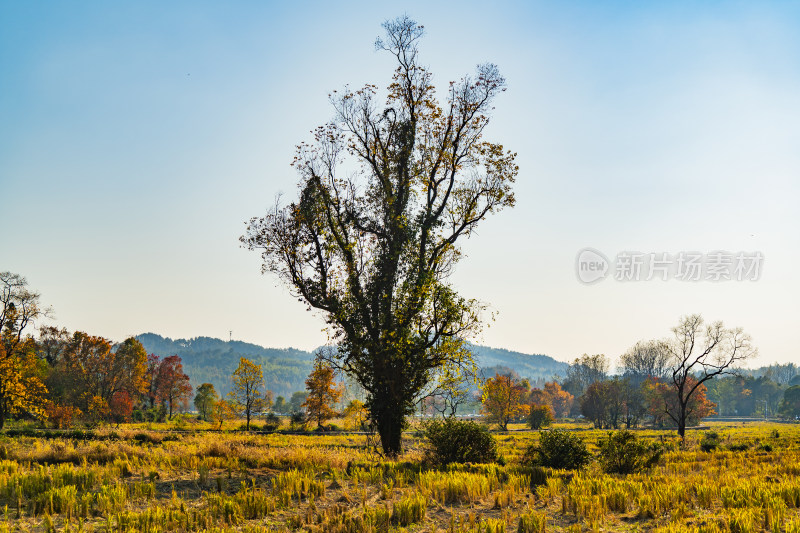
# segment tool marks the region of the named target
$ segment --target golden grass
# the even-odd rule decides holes
[[[671,431],[637,431],[645,439],[662,442],[669,450],[651,471],[626,476],[603,474],[595,463],[581,473],[533,468],[518,463],[526,447],[538,440],[537,432],[513,431],[498,435],[500,453],[508,460],[506,465],[455,465],[436,470],[420,464],[420,440],[408,434],[406,455],[395,461],[381,460],[367,449],[364,435],[333,434],[307,435],[188,432],[180,434],[126,426],[98,431],[95,439],[0,437],[5,459],[0,461],[0,531],[129,531],[133,532],[204,531],[460,532],[627,531],[700,532],[800,532],[800,425],[756,423],[712,426],[721,436],[718,450],[703,453],[698,446],[703,432],[691,432],[683,449]],[[606,432],[574,427],[596,453],[596,443]]]

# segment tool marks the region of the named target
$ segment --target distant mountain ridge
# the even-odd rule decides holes
[[[479,367],[485,371],[497,367],[507,367],[515,371],[523,378],[528,378],[533,381],[538,380],[550,380],[555,376],[564,376],[569,365],[544,354],[527,354],[504,349],[475,345],[469,345]]]
[[[190,339],[171,339],[152,333],[144,333],[136,337],[148,352],[161,356],[180,355],[184,369],[189,376],[194,388],[203,383],[212,383],[220,394],[224,395],[231,390],[231,376],[242,356],[262,365],[267,388],[277,396],[290,397],[293,392],[305,389],[305,380],[311,369],[314,353],[294,348],[276,349],[239,341],[229,341],[208,337],[198,337]],[[550,379],[555,375],[564,375],[568,365],[543,354],[526,354],[503,349],[474,345],[469,345],[478,365],[488,377],[497,369],[508,368],[533,381]]]

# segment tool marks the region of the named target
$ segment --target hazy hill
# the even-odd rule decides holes
[[[150,332],[136,336],[147,351],[163,357],[178,354],[182,359],[184,370],[191,379],[193,387],[205,382],[213,383],[218,392],[224,395],[231,389],[230,376],[237,366],[240,357],[246,357],[262,365],[267,386],[276,396],[281,395],[288,399],[294,391],[304,390],[304,380],[312,368],[313,353],[293,348],[275,349],[239,341],[228,341],[206,337],[173,340]],[[532,355],[501,349],[473,345],[469,347],[476,356],[476,361],[489,378],[498,367],[506,367],[516,371],[520,376],[533,380],[550,379],[555,375],[565,375],[567,364],[545,355]]]
[[[182,358],[184,370],[190,377],[193,387],[205,382],[212,383],[220,394],[224,395],[231,390],[231,375],[238,365],[240,357],[245,357],[262,365],[267,388],[273,391],[275,396],[282,395],[288,399],[292,392],[304,389],[304,381],[311,370],[313,355],[309,352],[292,348],[276,349],[238,341],[227,341],[206,337],[199,337],[191,339],[170,339],[151,333],[136,336],[148,352],[161,356],[178,355]]]
[[[568,364],[554,359],[548,356],[540,354],[526,354],[499,348],[471,345],[470,349],[476,357],[477,364],[485,371],[486,377],[490,377],[495,372],[486,372],[497,367],[506,367],[512,369],[524,378],[528,378],[533,381],[538,380],[551,380],[555,375],[565,376]]]

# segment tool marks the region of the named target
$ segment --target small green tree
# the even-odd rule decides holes
[[[308,392],[302,391],[295,391],[292,395],[288,404],[290,414],[296,414],[294,413],[304,412],[304,405]]]
[[[278,396],[275,401],[273,408],[275,412],[280,414],[284,414],[288,411],[289,407],[286,401],[284,396]]]
[[[229,395],[232,403],[240,413],[244,414],[246,421],[246,429],[250,429],[251,418],[256,414],[268,409],[271,402],[271,392],[265,390],[262,367],[245,358],[241,357],[239,365],[233,374],[233,390]]]
[[[800,415],[800,385],[794,385],[785,390],[779,411],[781,415],[787,418],[793,418]]]
[[[528,423],[532,429],[537,429],[537,430],[550,425],[554,420],[552,409],[547,405],[531,405],[528,419]]]
[[[204,383],[196,388],[196,395],[194,399],[194,404],[203,420],[208,421],[212,418],[214,404],[219,400],[219,396],[212,383]]]

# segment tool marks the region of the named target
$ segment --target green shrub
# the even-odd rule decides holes
[[[583,440],[574,433],[563,429],[555,429],[548,431],[540,431],[539,445],[530,445],[525,454],[523,460],[526,464],[543,466],[561,469],[568,469],[572,470],[582,468],[590,462],[592,456]]]
[[[296,412],[291,414],[290,419],[290,426],[292,430],[303,429],[307,421],[306,416],[304,412]]]
[[[704,434],[700,442],[700,447],[702,451],[706,452],[710,452],[716,450],[720,445],[720,436],[717,432],[709,431]]]
[[[336,424],[331,423],[329,424],[325,424],[319,425],[312,431],[320,433],[335,431],[343,431],[342,427]]]
[[[278,416],[274,413],[269,413],[265,418],[264,431],[273,431],[277,430],[280,426],[280,420]]]
[[[476,463],[491,462],[497,460],[497,444],[494,436],[490,434],[488,428],[471,421],[460,421],[452,419],[430,421],[424,425],[424,435],[428,440],[428,446],[426,450],[426,456],[429,461],[436,464],[461,463],[469,462]]]
[[[529,426],[533,429],[539,429],[551,425],[554,420],[552,409],[546,405],[531,405],[528,420]]]
[[[607,438],[600,439],[599,444],[600,451],[599,460],[604,471],[608,473],[628,474],[642,471],[651,467],[659,461],[663,449],[657,444],[649,445],[637,438],[633,432],[626,430],[619,430],[608,434]]]
[[[142,412],[142,414],[144,421],[151,422],[162,423],[166,421],[167,413],[165,406],[156,406]]]

